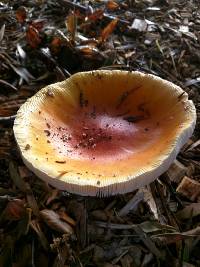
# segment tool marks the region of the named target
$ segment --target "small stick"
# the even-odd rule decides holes
[[[13,121],[15,119],[16,115],[10,115],[12,116],[0,117],[0,122],[4,122]]]
[[[0,79],[0,83],[1,83],[10,88],[16,91],[18,91],[18,89],[16,87],[9,83],[5,81]]]

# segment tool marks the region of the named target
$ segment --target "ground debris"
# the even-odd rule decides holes
[[[179,211],[176,215],[179,219],[191,219],[193,217],[200,215],[200,203],[193,203],[186,206],[186,207]]]
[[[55,212],[53,210],[43,209],[45,210],[41,210],[40,213],[41,216],[44,221],[49,227],[62,233],[66,233],[71,234],[73,233],[73,230],[71,226],[67,223],[61,220],[60,221],[60,216]]]
[[[200,15],[197,1],[142,0],[138,1],[70,1],[66,0],[52,1],[0,1],[0,215],[0,266],[54,266],[97,266],[110,267],[169,266],[180,266],[191,267],[200,265],[199,257],[200,173],[200,140],[200,90],[199,45]],[[194,134],[180,152],[177,158],[165,174],[149,186],[127,194],[103,199],[82,197],[55,189],[40,180],[31,172],[25,168],[20,156],[14,139],[12,127],[17,110],[26,100],[46,85],[64,80],[74,72],[98,69],[121,69],[129,71],[137,70],[157,75],[182,86],[195,104],[197,111],[197,122]],[[146,118],[135,114],[130,115],[120,113],[121,108],[126,105],[126,99],[132,91],[121,96],[117,107],[120,115],[131,124]],[[45,94],[49,101],[54,101],[55,96],[50,87]],[[90,145],[97,145],[91,140],[87,139],[85,134],[88,130],[84,129],[83,141]],[[51,130],[46,124],[45,134],[51,136]],[[57,165],[64,167],[66,162],[57,160]],[[28,154],[32,149],[27,146],[29,141],[24,145]],[[87,106],[86,99],[80,100],[82,106]]]
[[[180,182],[185,175],[187,170],[187,168],[181,163],[177,160],[175,160],[168,170],[167,173],[171,181],[178,183]]]
[[[179,185],[176,191],[186,197],[192,201],[195,201],[200,202],[200,183],[186,176],[185,176]]]
[[[147,22],[144,20],[138,19],[134,19],[134,20],[131,26],[131,29],[134,29],[140,32],[145,32],[147,28]]]
[[[134,211],[137,210],[138,204],[142,201],[144,196],[143,192],[139,192],[139,190],[133,197],[130,201],[128,201],[126,205],[118,212],[118,215],[122,217],[127,215],[130,211]]]

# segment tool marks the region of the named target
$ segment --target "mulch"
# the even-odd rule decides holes
[[[200,266],[200,139],[200,16],[200,0],[182,1],[175,0],[107,1],[95,1],[41,0],[13,1],[0,1],[0,267],[79,266],[127,267],[152,266],[180,266],[189,267]],[[104,198],[82,197],[58,190],[43,182],[25,167],[21,159],[14,137],[12,127],[17,110],[27,99],[48,84],[64,80],[74,73],[95,69],[119,69],[132,71],[137,70],[159,76],[181,86],[187,93],[196,106],[197,116],[196,128],[193,135],[182,149],[169,170],[148,186],[127,194]]]

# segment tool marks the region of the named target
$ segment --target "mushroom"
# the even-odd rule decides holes
[[[100,196],[106,196],[129,192],[150,183],[167,170],[176,157],[181,148],[187,141],[193,132],[196,120],[196,113],[194,105],[186,93],[181,88],[170,82],[153,75],[138,72],[98,70],[94,71],[79,73],[72,76],[67,80],[50,85],[42,89],[21,106],[17,114],[14,125],[14,134],[24,162],[36,175],[56,188],[81,195]]]

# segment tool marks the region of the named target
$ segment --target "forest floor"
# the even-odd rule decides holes
[[[200,119],[200,0],[155,0],[115,1],[97,0],[93,1],[43,0],[7,0],[0,3],[0,267],[6,267],[91,266],[114,267],[177,266],[192,267],[200,265]],[[104,198],[82,197],[58,190],[44,183],[25,167],[22,161],[14,139],[12,126],[17,110],[29,97],[48,84],[64,80],[74,73],[93,69],[110,69],[137,70],[162,77],[182,87],[193,101],[197,111],[197,121],[194,134],[180,152],[169,170],[148,186],[127,194]]]

